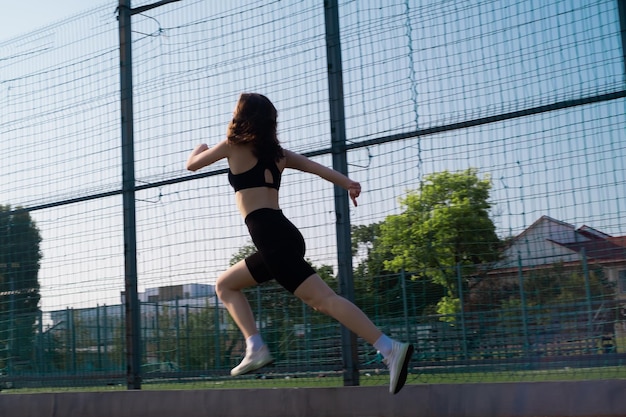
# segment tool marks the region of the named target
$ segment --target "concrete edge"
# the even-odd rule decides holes
[[[0,416],[23,417],[169,417],[176,416],[195,417],[206,416],[251,417],[488,417],[626,417],[626,380],[589,381],[408,385],[397,395],[389,395],[387,387],[362,387],[210,390],[124,391],[68,393],[16,394],[0,394]]]

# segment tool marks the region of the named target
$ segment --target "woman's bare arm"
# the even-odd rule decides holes
[[[211,149],[205,144],[198,145],[191,153],[186,163],[186,170],[195,171],[209,165],[222,159],[228,157],[229,146],[227,140],[223,140],[213,147]]]
[[[361,187],[359,183],[350,179],[350,178],[339,172],[313,161],[306,157],[288,150],[283,150],[286,158],[286,167],[295,169],[317,175],[330,182],[347,190],[355,206],[357,206],[356,198],[360,195]]]

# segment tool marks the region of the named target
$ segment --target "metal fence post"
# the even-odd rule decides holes
[[[214,332],[215,354],[215,367],[219,369],[221,366],[221,354],[220,343],[221,337],[220,339],[221,333],[220,318],[219,299],[216,293],[215,295],[214,310],[214,325],[215,327]]]
[[[461,267],[460,263],[457,263],[456,268],[458,291],[461,312],[460,310],[462,335],[463,347],[463,355],[464,359],[468,359],[468,350],[467,331],[465,319],[465,311],[464,302],[463,285]]]
[[[329,95],[331,143],[333,164],[333,168],[342,173],[347,175],[346,139],[343,93],[342,64],[340,38],[338,4],[337,0],[324,1]],[[335,185],[335,200],[338,266],[338,276],[341,295],[350,301],[354,301],[351,237],[349,210],[349,203],[345,190]],[[342,355],[344,366],[344,386],[350,386],[359,385],[358,356],[356,335],[341,325]]]
[[[626,0],[617,0],[618,11],[620,26],[622,56],[623,62],[622,62],[624,70],[626,74]]]
[[[526,299],[524,285],[522,263],[522,259],[520,255],[518,255],[518,281],[520,292],[520,298],[522,314],[523,337],[524,339],[524,355],[528,354],[530,347],[528,325],[528,314],[526,304]]]
[[[175,301],[175,306],[176,310],[175,315],[175,324],[176,344],[176,348],[175,357],[176,365],[180,367],[180,356],[181,346],[180,342],[181,338],[180,327],[181,322],[180,322],[179,299],[178,296]]]
[[[585,286],[585,292],[587,307],[587,343],[585,343],[586,348],[585,350],[589,351],[589,341],[593,339],[593,310],[591,290],[590,281],[589,271],[585,248],[582,248],[580,253],[583,270],[583,274]]]
[[[403,306],[403,313],[405,328],[405,340],[410,340],[410,326],[408,308],[408,304],[406,286],[406,273],[403,267],[400,274],[400,280],[402,296]]]
[[[135,204],[134,142],[133,133],[133,104],[132,81],[132,44],[130,0],[120,0],[118,10],[120,49],[120,76],[121,96],[122,182],[124,238],[125,278],[126,361],[127,367],[127,389],[141,389],[140,366],[141,362],[140,339],[140,321],[137,288],[136,231]]]
[[[163,0],[156,3],[135,8],[131,8],[131,0],[119,0],[118,8],[120,65],[122,172],[122,186],[123,208],[125,275],[125,299],[127,389],[141,389],[140,307],[137,290],[136,227],[135,196],[134,141],[133,85],[132,78],[132,43],[131,16],[177,0]]]
[[[97,354],[97,369],[100,370],[102,369],[102,342],[100,321],[100,306],[101,305],[97,304],[96,309],[96,332]]]

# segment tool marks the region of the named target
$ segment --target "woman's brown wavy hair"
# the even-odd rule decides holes
[[[253,143],[253,154],[259,159],[270,160],[277,162],[284,156],[282,147],[281,147],[277,137],[277,110],[268,98],[260,94],[254,93],[241,93],[234,112],[233,118],[228,126],[227,133],[227,138],[230,143],[235,144]]]

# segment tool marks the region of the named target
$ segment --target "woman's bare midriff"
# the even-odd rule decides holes
[[[258,187],[254,188],[244,189],[236,192],[235,194],[237,206],[244,220],[248,214],[258,209],[265,208],[280,209],[279,205],[278,190],[267,187]]]

